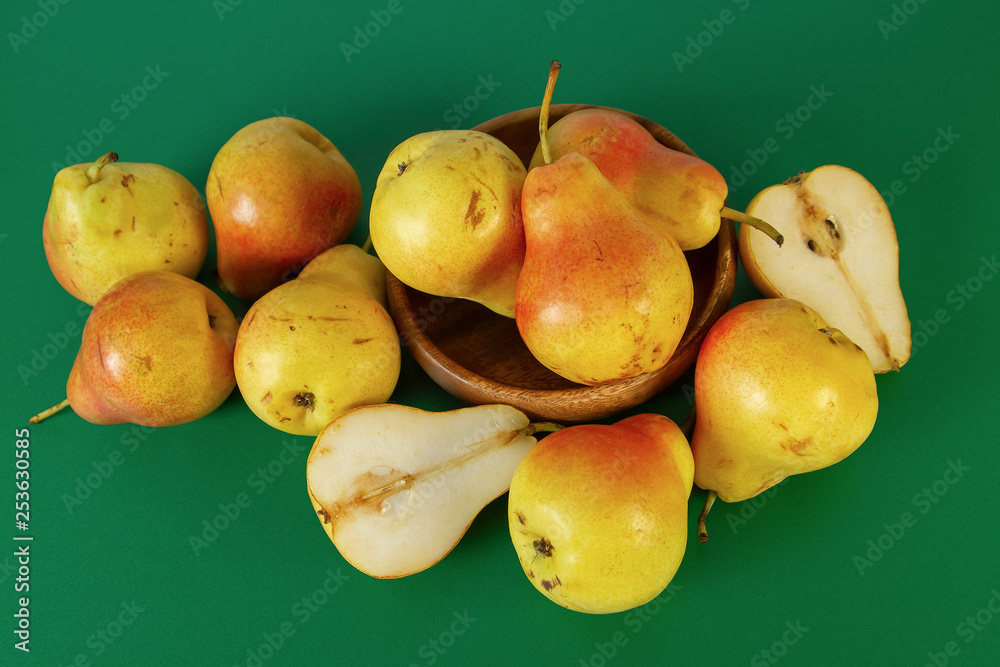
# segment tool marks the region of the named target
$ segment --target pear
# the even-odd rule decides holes
[[[875,375],[865,352],[840,331],[829,326],[815,310],[793,299],[771,298],[745,302],[726,312],[711,328],[703,341],[695,368],[695,395],[696,421],[691,443],[695,466],[695,485],[710,492],[700,522],[700,540],[707,540],[704,519],[716,497],[730,503],[750,499],[792,475],[818,470],[841,462],[863,444],[874,427],[878,409]]]
[[[212,290],[188,278],[166,271],[145,271],[126,276],[110,288],[93,308],[84,327],[80,348],[69,376],[66,400],[32,418],[31,423],[36,423],[68,405],[82,418],[96,424],[132,423],[156,427],[188,423],[208,415],[222,404],[234,389],[233,355],[238,323],[228,306]]]
[[[569,609],[596,614],[619,612],[645,604],[661,593],[675,576],[686,550],[688,523],[688,501],[695,469],[689,444],[679,427],[665,416],[647,413],[628,417],[610,425],[590,424],[571,426],[547,436],[524,457],[511,480],[508,502],[509,532],[523,570],[534,587],[547,598]]]
[[[728,189],[725,179],[712,165],[695,156],[663,146],[641,123],[612,109],[582,109],[568,114],[551,125],[547,133],[552,159],[557,159],[571,152],[579,153],[593,161],[600,171],[640,212],[675,238],[682,250],[693,250],[704,246],[715,237],[719,230]],[[529,171],[545,164],[542,148],[538,146],[529,165]]]
[[[91,164],[71,165],[56,173],[43,223],[43,245],[48,263],[58,282],[73,296],[92,306],[114,283],[130,274],[150,270],[164,270],[195,279],[202,266],[208,249],[208,225],[204,202],[195,188],[185,177],[173,170],[159,164],[118,162],[118,154],[109,151]]]
[[[521,219],[520,198],[526,171],[520,159],[505,144],[485,133],[469,130],[443,130],[419,134],[403,142],[390,153],[378,177],[370,211],[369,229],[375,250],[393,275],[406,285],[434,296],[461,298],[477,302],[506,317],[514,316],[514,292],[524,253],[524,234]]]
[[[402,405],[383,404],[356,408],[337,417],[316,438],[306,465],[308,494],[325,530],[343,557],[360,571],[377,578],[398,578],[420,572],[442,560],[460,540],[480,511],[507,490],[517,465],[536,442],[535,432],[559,428],[550,424],[532,424],[521,411],[507,405],[481,405],[444,412],[430,412]]]
[[[351,164],[330,140],[314,127],[300,120],[286,117],[272,117],[253,122],[236,132],[220,149],[213,159],[206,184],[206,199],[216,233],[218,283],[225,293],[247,300],[256,300],[272,288],[293,278],[304,265],[325,250],[345,240],[353,230],[362,208],[362,192],[359,179]]]
[[[865,350],[876,373],[901,369],[911,353],[911,327],[899,280],[899,248],[894,224],[887,206],[874,186],[856,171],[838,165],[824,165],[764,190],[754,197],[745,212],[768,219],[791,242],[779,248],[754,229],[741,225],[739,244],[741,262],[754,285],[766,296],[791,298],[804,302],[818,312],[831,326],[839,329]]]
[[[592,161],[578,153],[569,153],[555,161],[531,170],[526,178],[521,199],[526,248],[525,259],[517,282],[515,319],[520,336],[534,357],[553,372],[579,384],[597,385],[633,377],[662,368],[668,362],[685,332],[693,304],[693,283],[687,261],[677,242],[665,231],[653,225],[599,170]],[[542,109],[540,128],[543,144],[550,100],[558,68],[554,62]]]
[[[311,260],[295,279],[274,288],[253,304],[239,328],[234,360],[237,383],[250,409],[264,422],[287,433],[316,436],[336,416],[356,406],[386,402],[393,392],[400,373],[400,341],[386,307],[386,281],[383,263],[354,244],[341,244],[330,249]]]

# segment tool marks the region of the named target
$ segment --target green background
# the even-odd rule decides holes
[[[996,507],[997,469],[997,225],[991,213],[998,173],[997,3],[936,1],[811,3],[736,1],[624,4],[605,0],[489,3],[401,0],[351,4],[238,2],[104,3],[11,0],[0,9],[4,210],[0,217],[2,312],[1,514],[2,664],[215,665],[408,664],[930,664],[983,665],[1000,654],[1000,523]],[[374,180],[391,148],[415,133],[459,125],[466,128],[502,113],[539,104],[550,59],[564,63],[555,100],[622,107],[662,123],[720,169],[731,184],[730,205],[742,208],[759,189],[823,163],[854,167],[886,193],[899,235],[902,285],[914,331],[914,355],[901,372],[878,377],[881,413],[867,444],[839,466],[791,479],[751,502],[717,505],[710,518],[711,542],[699,546],[692,528],[705,493],[693,491],[688,551],[671,587],[647,608],[595,617],[564,610],[534,591],[520,569],[506,529],[504,497],[485,509],[449,557],[421,574],[399,580],[375,581],[346,564],[321,529],[305,494],[304,469],[311,438],[287,436],[256,420],[236,391],[219,411],[195,423],[158,430],[89,424],[67,411],[31,429],[31,655],[14,650],[14,433],[38,410],[61,399],[88,310],[61,289],[47,268],[41,242],[42,218],[55,170],[74,146],[83,162],[114,149],[124,160],[162,163],[186,175],[202,192],[214,152],[241,126],[269,115],[294,115],[325,133],[355,166],[365,190],[365,209],[351,240],[364,241]],[[458,407],[407,355],[394,401],[434,410]],[[691,374],[641,408],[681,420],[688,412]],[[242,494],[249,501],[198,553],[189,542]],[[741,271],[734,303],[759,296]],[[96,485],[80,503],[66,504],[88,478]],[[250,304],[229,300],[239,316]],[[208,283],[213,251],[201,276]]]

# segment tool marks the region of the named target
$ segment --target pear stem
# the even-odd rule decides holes
[[[36,424],[62,410],[71,404],[68,398],[55,405],[35,415],[29,419],[28,423],[32,425]]]
[[[761,219],[747,214],[743,212],[724,206],[721,210],[721,216],[745,224],[749,225],[768,235],[779,247],[782,246],[784,240],[782,234],[775,229],[772,225]]]
[[[550,65],[548,78],[540,113],[539,120],[539,128],[540,142],[543,158],[546,165],[551,164],[552,160],[552,156],[548,141],[547,135],[550,107],[556,82],[561,65],[558,61],[553,60]]]
[[[698,538],[700,543],[706,543],[709,539],[706,526],[706,519],[717,497],[716,491],[709,491],[706,500],[705,504],[699,517],[697,522]]]
[[[361,248],[365,253],[370,253],[373,246],[371,236],[369,235],[364,243]]]
[[[525,430],[527,435],[531,435],[535,433],[545,433],[557,431],[566,428],[562,425],[550,422],[540,422],[536,423],[532,423],[528,425]]]
[[[94,184],[98,179],[100,170],[109,163],[117,161],[119,156],[114,152],[108,152],[99,158],[87,169],[86,173],[89,183]]]

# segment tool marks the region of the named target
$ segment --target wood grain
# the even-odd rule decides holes
[[[403,342],[423,369],[441,387],[467,404],[505,403],[521,409],[534,420],[547,420],[566,424],[596,421],[640,404],[666,389],[694,364],[701,343],[710,326],[727,310],[735,287],[737,244],[734,223],[724,219],[718,235],[705,247],[685,253],[694,281],[694,305],[688,327],[674,355],[664,368],[631,379],[594,387],[577,385],[553,373],[536,361],[520,338],[514,320],[499,315],[474,302],[430,295],[410,288],[389,273],[388,282],[390,308]],[[538,107],[508,113],[473,128],[490,134],[506,143],[527,165],[538,143]],[[641,123],[661,144],[678,151],[695,154],[686,144],[662,126],[635,114],[615,109]],[[552,105],[550,123],[578,109],[610,107],[575,104]]]

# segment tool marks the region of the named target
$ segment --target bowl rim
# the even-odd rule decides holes
[[[427,334],[426,327],[419,326],[407,291],[420,292],[407,286],[388,270],[387,277],[390,311],[397,325],[402,342],[433,381],[457,399],[467,403],[479,404],[488,401],[512,405],[532,417],[571,422],[583,422],[605,418],[637,406],[664,391],[693,366],[702,342],[710,327],[729,307],[735,288],[738,242],[734,223],[723,216],[718,234],[709,243],[717,245],[712,266],[714,279],[706,301],[688,325],[671,360],[662,368],[631,378],[595,386],[577,385],[565,388],[532,388],[509,384],[483,375],[451,359]],[[667,146],[697,157],[695,152],[678,137],[655,122],[631,112],[606,106],[567,103],[551,106],[550,122],[578,109],[602,109],[621,113],[639,122],[663,143],[660,137],[667,138],[675,145]],[[488,132],[516,120],[524,120],[540,112],[539,106],[509,112],[479,124],[472,130]],[[548,413],[539,412],[538,405],[559,398],[561,406]],[[614,399],[628,396],[628,400],[617,404]],[[580,406],[592,403],[589,410]]]

